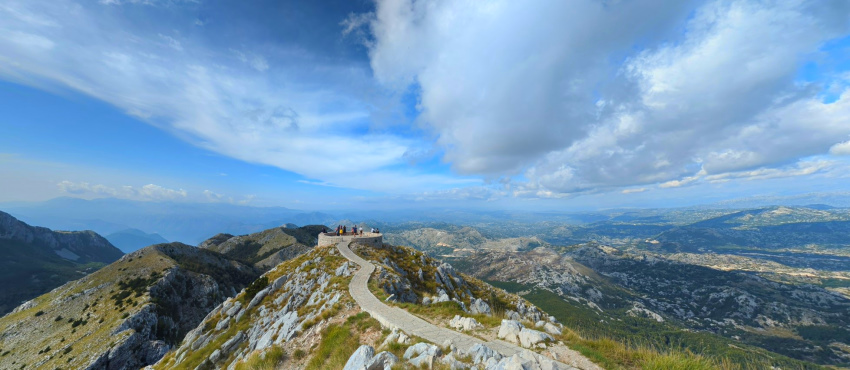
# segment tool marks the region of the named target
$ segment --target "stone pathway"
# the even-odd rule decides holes
[[[523,348],[501,340],[486,341],[458,332],[449,329],[436,326],[400,308],[387,305],[374,296],[368,288],[368,281],[376,266],[362,258],[349,249],[347,240],[336,245],[343,256],[362,267],[355,273],[349,287],[350,294],[361,307],[384,326],[397,328],[410,335],[415,335],[440,346],[447,340],[451,340],[460,350],[467,352],[474,344],[483,344],[507,357],[522,352]],[[561,369],[573,369],[575,368],[559,362],[555,362]]]

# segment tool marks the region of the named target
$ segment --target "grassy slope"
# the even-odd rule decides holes
[[[123,259],[79,280],[67,284],[34,300],[35,306],[29,309],[7,315],[0,319],[0,347],[6,355],[0,358],[0,368],[80,368],[86,365],[91,354],[102,353],[130,333],[125,331],[113,336],[114,331],[122,323],[124,318],[139,311],[151,299],[146,292],[137,295],[134,291],[122,300],[122,305],[118,306],[112,296],[122,291],[117,282],[126,278],[148,278],[152,275],[162,274],[166,270],[175,266],[175,262],[159,252],[147,253],[136,259]],[[9,337],[9,333],[18,333]]]

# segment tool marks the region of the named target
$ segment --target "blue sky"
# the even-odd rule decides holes
[[[418,1],[396,0],[311,2],[306,1],[56,0],[9,0],[0,5],[0,177],[0,201],[38,201],[60,196],[125,198],[152,201],[216,202],[329,210],[362,207],[380,208],[442,206],[560,210],[633,206],[675,206],[754,196],[848,191],[850,167],[850,5],[846,1],[750,0],[682,1]]]

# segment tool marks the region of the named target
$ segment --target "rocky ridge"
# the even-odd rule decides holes
[[[48,368],[136,369],[157,361],[211,310],[228,295],[232,295],[257,276],[253,268],[214,253],[178,243],[150,246],[124,256],[118,261],[86,277],[66,284],[19,307],[12,313],[0,319],[0,346],[6,355],[0,356],[0,368],[42,367]]]

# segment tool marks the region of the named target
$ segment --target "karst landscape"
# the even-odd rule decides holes
[[[850,369],[850,0],[250,0],[0,0],[0,370],[603,370],[779,370]]]

